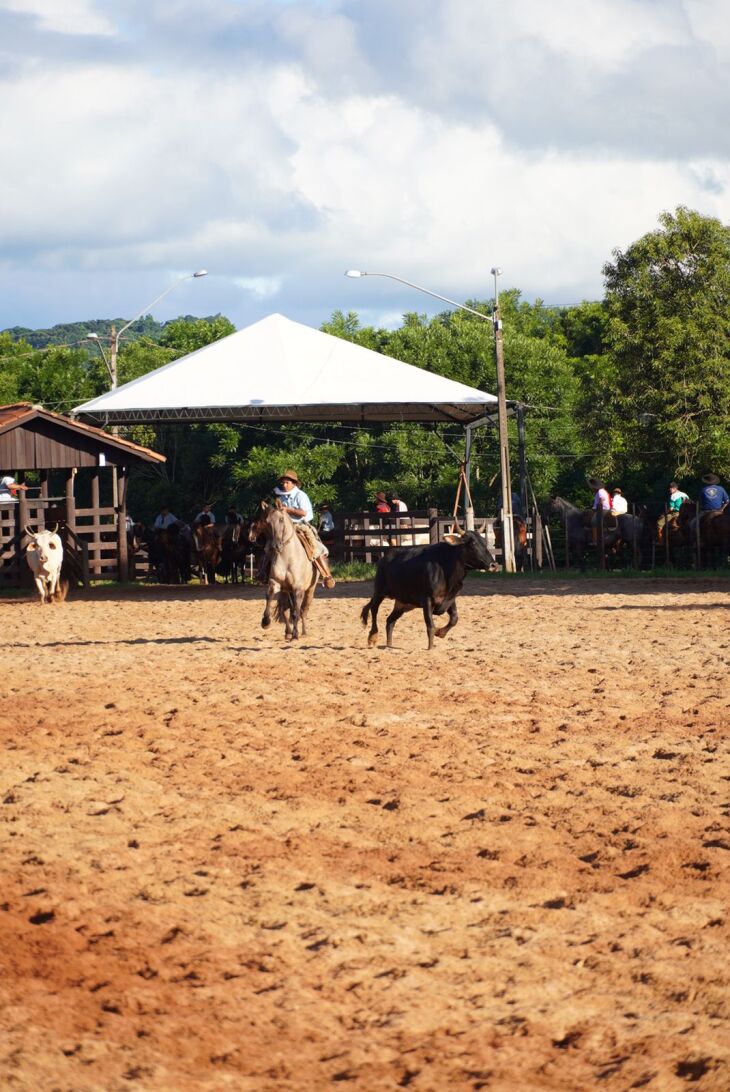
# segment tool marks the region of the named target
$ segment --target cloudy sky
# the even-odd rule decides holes
[[[502,283],[555,304],[601,297],[601,267],[613,251],[655,227],[659,212],[683,204],[730,221],[730,23],[725,0],[289,0],[0,0],[0,148],[0,328],[133,314],[185,273],[207,267],[208,278],[181,282],[154,312],[156,317],[224,312],[240,327],[276,310],[316,327],[337,308],[358,310],[364,321],[394,325],[404,310],[432,310],[426,297],[381,279],[347,280],[347,267],[390,272],[457,300],[491,295],[490,266],[503,267]]]

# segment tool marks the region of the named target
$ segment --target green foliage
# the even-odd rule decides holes
[[[614,393],[612,426],[607,430],[607,449],[612,452],[612,460],[634,470],[648,470],[650,479],[693,476],[711,470],[726,476],[730,469],[730,229],[717,220],[682,207],[660,216],[660,228],[642,237],[604,266],[608,320],[606,336],[607,352],[613,366]]]

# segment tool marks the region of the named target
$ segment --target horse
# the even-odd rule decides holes
[[[544,521],[553,516],[560,516],[566,530],[566,544],[570,560],[577,563],[581,569],[585,571],[588,549],[594,545],[592,524],[594,513],[592,509],[581,510],[560,496],[553,496],[542,509],[541,515]],[[628,513],[617,516],[606,513],[604,517],[603,543],[606,562],[609,566],[612,560],[621,558],[626,548],[630,549],[634,563],[639,562],[644,545],[648,527],[645,512],[634,515]]]
[[[592,543],[592,532],[591,525],[592,511],[585,511],[578,508],[560,496],[554,495],[542,506],[541,517],[545,523],[552,517],[559,516],[564,525],[566,533],[566,548],[571,561],[578,564],[583,571],[586,567],[586,556],[588,548]]]
[[[173,524],[165,529],[153,529],[152,536],[149,542],[149,554],[150,564],[159,583],[168,584],[188,583],[190,576],[191,546],[190,529],[183,525]]]
[[[657,526],[656,542],[658,546],[667,551],[670,563],[674,563],[681,559],[686,566],[690,566],[695,548],[695,534],[693,528],[693,520],[695,519],[697,506],[695,501],[688,500],[682,503],[675,518],[667,519],[663,527]]]
[[[626,551],[629,551],[630,561],[638,568],[645,553],[650,551],[650,539],[651,533],[645,508],[640,507],[635,513],[624,513],[614,517],[616,521],[616,526],[607,525],[604,530],[604,546],[607,564],[613,559],[619,560],[623,558],[626,564]]]
[[[225,582],[238,583],[239,575],[243,581],[246,551],[246,545],[243,539],[243,523],[238,521],[234,523],[226,523],[221,540],[221,554],[218,571],[224,578]]]
[[[726,505],[721,509],[702,512],[700,516],[700,528],[702,559],[705,566],[709,566],[726,563],[730,552],[730,506]]]
[[[513,532],[515,565],[517,573],[525,571],[528,552],[527,547],[527,523],[521,516],[513,515]],[[501,551],[503,546],[503,532],[501,518],[494,521],[494,542],[495,548]]]
[[[216,528],[210,524],[199,523],[194,526],[192,533],[192,557],[197,567],[201,583],[205,585],[214,585],[216,581],[215,572],[221,558],[221,540]]]
[[[268,576],[266,606],[261,622],[262,628],[267,628],[271,622],[271,606],[276,597],[275,619],[285,624],[285,639],[298,640],[300,624],[302,637],[306,635],[306,621],[319,577],[319,572],[309,557],[295,529],[294,524],[283,508],[272,507],[262,500],[257,517],[252,520],[249,532],[249,541],[254,544],[261,535],[266,538],[266,553],[270,562]]]

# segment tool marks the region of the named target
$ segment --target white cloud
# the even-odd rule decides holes
[[[653,228],[659,212],[682,203],[728,220],[730,211],[730,173],[722,87],[712,95],[713,81],[729,54],[720,4],[702,0],[667,5],[628,0],[552,5],[526,0],[508,4],[470,0],[403,0],[403,4],[277,4],[211,0],[203,21],[193,0],[66,4],[68,47],[58,52],[56,6],[39,0],[0,0],[0,11],[31,14],[42,22],[15,51],[4,79],[0,139],[5,161],[0,180],[0,326],[139,309],[138,283],[164,286],[168,269],[210,268],[205,300],[215,288],[236,322],[258,317],[267,300],[291,316],[323,321],[334,308],[368,307],[375,316],[427,303],[384,282],[346,282],[341,274],[352,265],[391,271],[456,299],[490,294],[489,266],[503,265],[505,282],[557,303],[601,293],[601,267],[613,250]],[[83,46],[89,31],[111,35],[109,50]],[[115,284],[123,286],[105,308],[98,301],[98,284]],[[77,285],[76,314],[58,314],[60,302],[68,309],[72,283]],[[693,55],[711,68],[683,67]],[[125,31],[110,33],[115,14]],[[34,270],[43,291],[32,290]]]
[[[32,17],[41,29],[53,32],[72,35],[108,35],[113,33],[113,24],[98,11],[94,0],[3,0],[0,9]]]

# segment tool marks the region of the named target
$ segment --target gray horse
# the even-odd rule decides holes
[[[272,507],[262,500],[258,514],[252,521],[249,532],[249,541],[254,542],[262,535],[266,540],[266,552],[269,562],[266,606],[261,622],[262,628],[270,626],[272,602],[276,599],[275,619],[285,624],[285,636],[287,640],[298,639],[300,624],[302,636],[306,635],[306,619],[313,598],[319,575],[296,532],[294,523],[283,508]]]

